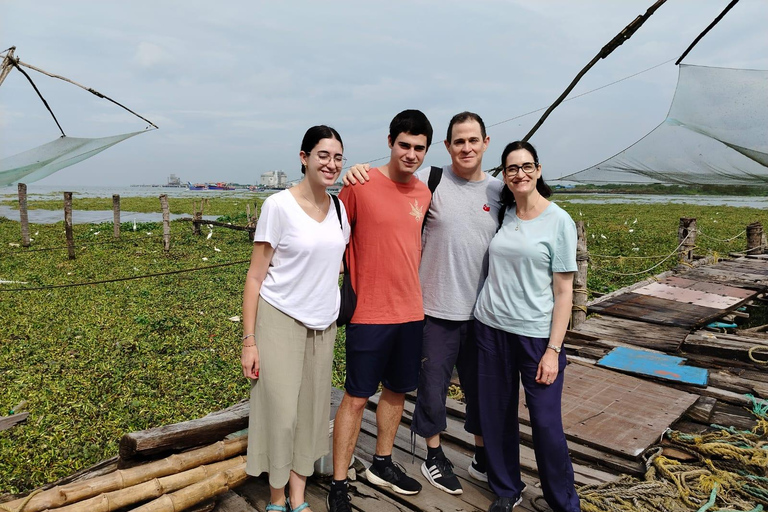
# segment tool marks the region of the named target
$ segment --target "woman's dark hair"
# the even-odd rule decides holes
[[[452,141],[452,127],[456,124],[472,121],[476,121],[480,125],[482,138],[486,139],[486,128],[482,118],[478,114],[468,111],[464,111],[453,116],[449,123],[447,131],[446,140],[450,144]]]
[[[508,144],[504,149],[501,156],[501,172],[505,173],[506,159],[512,151],[523,150],[528,151],[532,156],[536,165],[540,165],[536,149],[528,141],[515,141]],[[515,201],[514,196],[506,185],[502,189],[500,196],[500,201],[504,210],[514,205]],[[536,189],[543,197],[547,198],[552,195],[552,190],[545,182],[540,174],[536,184]]]
[[[343,148],[343,142],[338,132],[333,128],[326,125],[317,125],[308,129],[303,138],[301,145],[301,151],[308,155],[309,155],[312,149],[323,139],[337,139]],[[300,173],[305,174],[307,168],[302,164]]]

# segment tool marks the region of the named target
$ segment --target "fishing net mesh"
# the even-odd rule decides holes
[[[0,187],[20,182],[31,183],[44,178],[59,170],[87,159],[124,140],[144,132],[140,131],[100,138],[78,138],[63,136],[58,139],[33,149],[0,160]]]
[[[743,185],[768,184],[768,71],[720,68],[680,65],[678,83],[670,110],[665,121],[643,138],[625,150],[594,166],[560,179],[588,183],[641,183]]]

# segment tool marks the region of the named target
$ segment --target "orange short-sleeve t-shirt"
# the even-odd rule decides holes
[[[344,203],[352,230],[348,250],[348,258],[353,287],[357,296],[357,307],[350,323],[369,324],[394,324],[422,320],[424,316],[423,303],[418,271],[421,257],[421,232],[425,214],[430,204],[431,194],[427,186],[414,176],[408,183],[395,183],[375,168],[369,171],[370,181],[363,185],[345,186],[338,196]]]

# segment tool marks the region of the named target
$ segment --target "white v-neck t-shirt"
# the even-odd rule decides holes
[[[275,250],[266,276],[260,290],[261,297],[277,309],[300,322],[310,329],[325,330],[336,320],[340,308],[339,272],[343,254],[350,237],[350,229],[343,203],[340,202],[342,223],[341,227],[332,200],[327,214],[321,223],[312,219],[300,206],[288,189],[268,197],[263,204],[254,235],[254,242],[268,242]]]

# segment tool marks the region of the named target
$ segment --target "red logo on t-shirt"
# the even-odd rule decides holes
[[[490,211],[490,206],[488,204],[484,204],[483,206],[483,210],[487,212]]]

